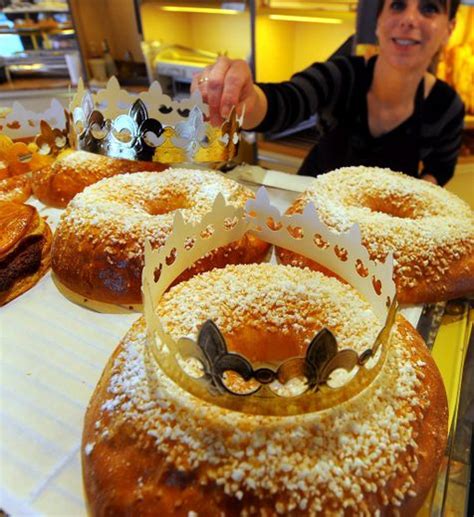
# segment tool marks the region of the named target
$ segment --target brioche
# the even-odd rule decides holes
[[[26,201],[30,196],[32,191],[31,184],[31,178],[29,174],[23,174],[2,179],[0,179],[0,202],[7,201],[22,203]]]
[[[155,248],[162,246],[171,232],[176,210],[180,210],[185,220],[197,222],[210,210],[218,193],[222,193],[229,204],[242,207],[253,195],[250,190],[215,172],[183,169],[170,169],[159,174],[149,172],[119,175],[91,185],[73,199],[63,214],[54,237],[53,246],[52,268],[60,282],[76,293],[97,301],[118,304],[141,304],[141,276],[143,267],[145,239]],[[246,263],[263,261],[270,246],[247,233],[240,241],[218,249],[204,257],[180,276],[180,281],[196,273],[231,263]]]
[[[447,403],[442,379],[422,339],[404,318],[398,315],[386,359],[374,382],[352,399],[324,411],[290,416],[260,416],[229,410],[194,397],[182,386],[165,375],[146,346],[146,330],[143,318],[136,322],[112,355],[92,397],[85,418],[82,447],[83,478],[90,515],[224,515],[228,516],[253,515],[415,515],[432,485],[443,455],[447,436]],[[336,335],[339,349],[350,347],[360,352],[377,337],[377,320],[370,306],[348,285],[320,273],[289,266],[262,264],[230,266],[198,275],[168,291],[157,307],[166,330],[176,341],[182,336],[195,337],[200,326],[208,317],[218,324],[231,351],[242,353],[253,361],[291,357],[296,351],[304,352],[315,332],[326,326]]]
[[[394,255],[394,278],[399,302],[410,304],[435,302],[460,297],[474,292],[474,214],[468,205],[455,195],[439,186],[386,169],[361,167],[347,167],[317,177],[309,188],[297,198],[287,211],[288,214],[301,213],[309,202],[313,202],[322,220],[337,231],[347,231],[355,222],[359,225],[363,242],[372,260],[384,261],[390,251]],[[282,263],[321,269],[318,264],[284,249],[279,249],[276,254]]]
[[[70,151],[65,153],[52,164],[35,172],[33,176],[33,191],[35,196],[45,204],[63,209],[76,194],[83,191],[85,187],[105,178],[111,177],[118,174],[142,171],[162,171],[166,166],[152,162],[144,162],[106,157],[83,151]]]

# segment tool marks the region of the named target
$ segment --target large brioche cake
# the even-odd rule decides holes
[[[32,189],[36,197],[45,204],[59,208],[65,208],[75,195],[83,191],[86,187],[99,181],[119,174],[149,171],[161,171],[167,167],[159,163],[112,158],[83,151],[66,151],[51,164],[36,171],[33,175]]]
[[[446,443],[447,425],[447,402],[441,377],[422,339],[403,317],[398,315],[384,365],[372,384],[351,400],[324,411],[290,416],[263,416],[226,409],[195,397],[160,370],[147,348],[144,318],[137,321],[110,358],[86,412],[83,440],[83,471],[88,506],[92,515],[390,515],[413,515],[423,502],[437,472]],[[164,325],[171,336],[194,336],[205,319],[210,318],[218,324],[231,350],[242,353],[254,361],[265,360],[269,355],[290,356],[305,350],[313,334],[324,326],[336,335],[339,348],[354,347],[361,351],[376,337],[377,321],[369,304],[349,285],[311,270],[279,265],[264,264],[231,266],[201,274],[172,288],[161,301],[158,309]]]

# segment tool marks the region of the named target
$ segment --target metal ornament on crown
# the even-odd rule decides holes
[[[393,281],[393,258],[390,254],[382,264],[370,261],[366,248],[362,245],[359,227],[355,225],[346,233],[336,234],[321,221],[312,203],[308,204],[302,214],[281,215],[276,207],[271,205],[266,191],[262,187],[257,193],[255,200],[248,201],[245,210],[227,205],[222,195],[217,196],[212,210],[197,224],[185,223],[179,212],[175,216],[172,233],[162,248],[155,250],[146,242],[142,287],[147,333],[147,349],[161,370],[179,385],[195,396],[219,406],[252,414],[273,415],[291,415],[327,409],[352,398],[369,385],[377,375],[384,363],[397,308],[395,285]],[[348,348],[340,350],[335,337],[327,328],[319,331],[308,346],[305,357],[293,357],[280,361],[254,364],[242,355],[228,350],[224,337],[212,320],[203,323],[196,340],[181,336],[176,342],[165,330],[157,309],[163,295],[181,273],[210,251],[239,239],[247,232],[277,246],[286,248],[322,264],[354,287],[364,299],[369,302],[380,324],[380,330],[372,346],[360,353]]]
[[[93,93],[85,89],[82,80],[79,81],[77,92],[70,105],[72,120],[72,127],[75,134],[75,148],[112,157],[144,161],[154,161],[167,164],[224,162],[232,159],[237,153],[243,114],[239,118],[234,108],[220,127],[214,127],[208,121],[208,107],[203,103],[199,91],[190,97],[176,102],[163,93],[159,82],[153,82],[148,90],[135,95],[121,89],[116,77],[112,77],[108,82],[106,88]]]
[[[5,117],[0,119],[0,161],[6,164],[10,176],[32,172],[52,163],[57,156],[70,148],[69,131],[69,116],[58,100],[53,99],[49,108],[42,112],[34,112],[25,108],[21,103],[15,101],[10,112]]]

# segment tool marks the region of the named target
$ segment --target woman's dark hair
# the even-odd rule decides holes
[[[448,12],[448,16],[450,20],[454,19],[460,3],[460,0],[436,0],[443,8],[444,10]],[[377,11],[377,19],[380,14],[383,8],[384,4],[386,0],[378,0]]]

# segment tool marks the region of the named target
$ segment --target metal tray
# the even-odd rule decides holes
[[[424,338],[442,375],[447,394],[449,411],[449,428],[448,443],[443,461],[435,483],[426,501],[418,513],[418,517],[433,516],[460,516],[467,515],[468,498],[470,491],[471,453],[471,445],[474,414],[474,349],[469,347],[474,313],[474,301],[463,299],[435,305],[426,305],[420,318],[417,328]]]

